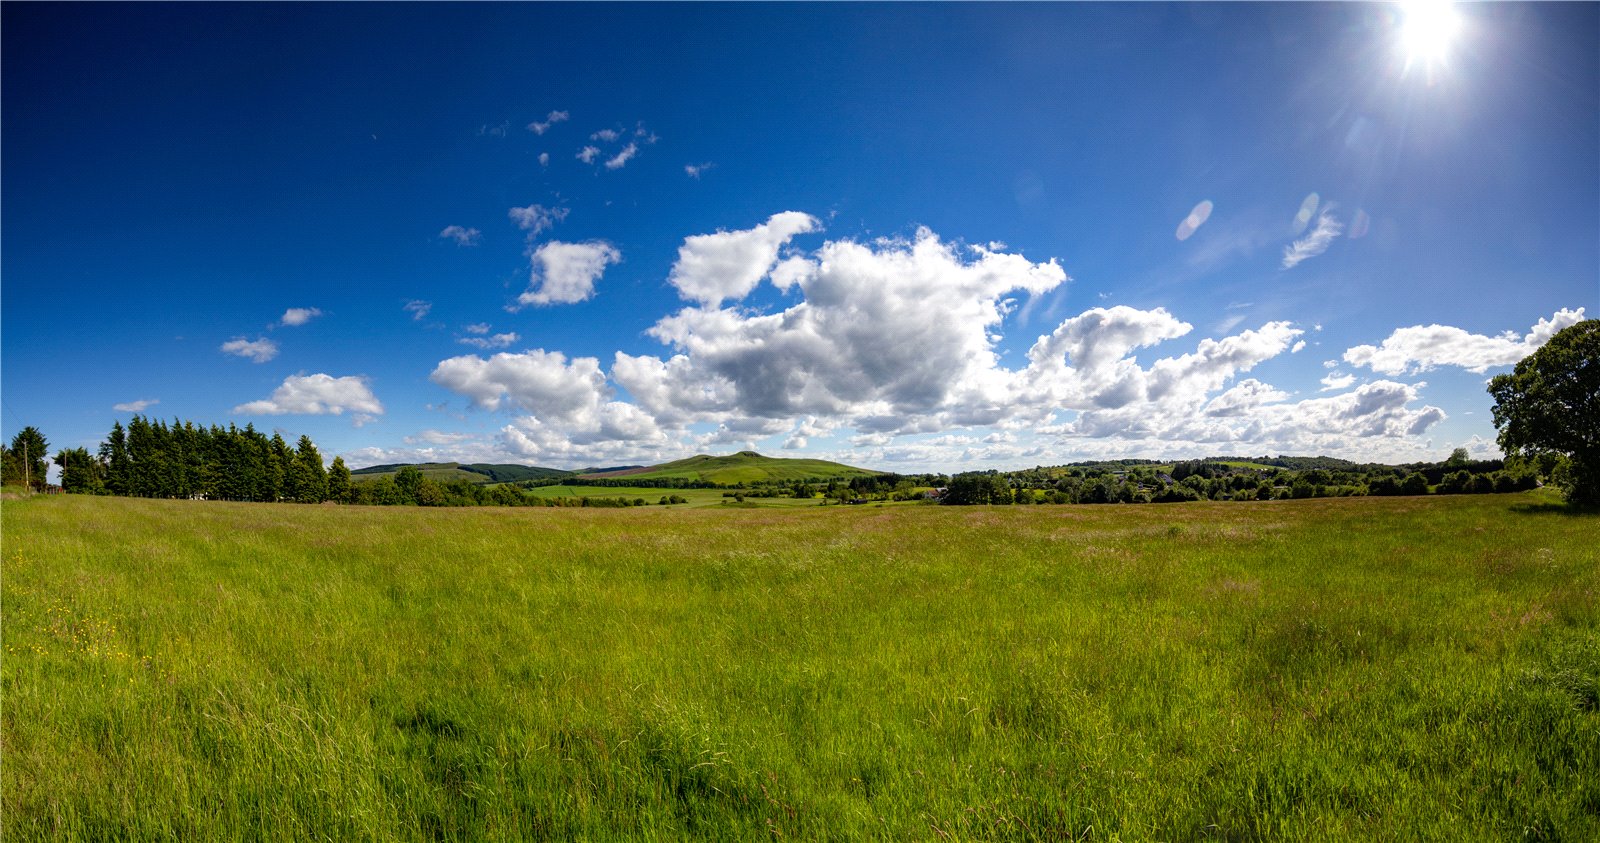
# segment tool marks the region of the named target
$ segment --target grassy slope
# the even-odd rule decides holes
[[[875,472],[824,460],[772,458],[749,452],[741,452],[733,455],[717,457],[700,455],[651,467],[648,471],[620,473],[616,476],[644,478],[678,478],[708,481],[728,485],[754,482],[764,480],[829,479],[871,475]]]
[[[463,479],[476,483],[488,482],[488,478],[484,475],[463,469],[458,463],[423,463],[415,465],[425,477],[441,482]],[[367,468],[352,471],[352,482],[369,482],[384,477],[394,477],[401,465],[392,465]]]
[[[932,837],[1401,839],[1597,838],[1600,834],[1600,624],[1597,519],[1551,512],[1526,495],[1122,507],[418,510],[44,497],[5,502],[0,806],[7,840],[131,837],[383,840],[573,838]]]

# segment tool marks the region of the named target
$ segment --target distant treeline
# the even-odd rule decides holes
[[[483,484],[460,478],[440,482],[426,476],[416,466],[403,466],[395,473],[354,484],[347,499],[341,502],[372,505],[580,507],[624,507],[648,505],[652,502],[642,497],[619,497],[573,496],[545,497],[527,493],[526,488],[557,484],[542,480],[494,484]],[[685,499],[675,495],[661,497],[656,503],[661,505],[685,503]]]
[[[1129,460],[1007,472],[972,472],[954,476],[938,498],[944,504],[1043,504],[1162,503],[1201,500],[1249,501],[1325,497],[1487,493],[1513,492],[1534,488],[1551,467],[1518,461],[1512,466],[1501,460],[1473,461],[1459,448],[1446,461],[1395,466],[1355,463],[1326,457],[1228,458],[1173,463],[1169,472],[1162,463]]]
[[[789,497],[844,502],[927,500],[951,505],[1157,503],[1203,500],[1249,501],[1297,498],[1515,492],[1535,487],[1554,472],[1556,457],[1538,460],[1473,460],[1460,448],[1442,462],[1401,465],[1362,464],[1326,457],[1217,458],[1167,463],[1134,459],[950,475],[885,473],[851,478],[771,480],[732,487],[699,479],[556,476],[488,484],[462,478],[440,482],[412,465],[357,483],[340,457],[325,469],[320,451],[306,435],[292,446],[278,433],[269,437],[250,426],[201,426],[188,421],[168,423],[135,415],[126,427],[117,421],[95,454],[82,447],[58,452],[54,461],[62,469],[61,488],[70,493],[244,501],[440,506],[637,506],[652,503],[643,497],[546,497],[529,493],[532,488],[553,485],[667,489],[737,488],[740,495],[753,498]],[[0,452],[0,472],[8,483],[26,479],[42,489],[48,440],[30,426]],[[517,466],[484,466],[517,477]],[[683,503],[684,498],[667,494],[657,504]]]

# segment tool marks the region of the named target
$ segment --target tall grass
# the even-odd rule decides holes
[[[170,839],[452,840],[757,838],[1278,839],[1600,839],[1600,523],[1520,495],[1115,507],[435,510],[57,498],[5,502],[3,512],[0,815],[5,840]]]

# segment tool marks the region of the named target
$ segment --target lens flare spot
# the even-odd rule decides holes
[[[1346,236],[1351,239],[1359,239],[1365,236],[1369,232],[1370,226],[1370,217],[1364,210],[1358,209],[1355,213],[1348,230]]]
[[[1311,192],[1303,201],[1294,218],[1294,228],[1295,234],[1300,234],[1305,230],[1311,220],[1315,216],[1321,197],[1315,192]]]
[[[1211,214],[1214,206],[1210,200],[1203,200],[1195,206],[1184,220],[1180,222],[1175,233],[1177,240],[1184,241],[1194,234],[1199,227],[1204,224]]]

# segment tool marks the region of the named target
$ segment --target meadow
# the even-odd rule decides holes
[[[527,490],[528,494],[543,498],[624,498],[630,500],[642,499],[649,505],[658,505],[663,496],[678,496],[688,503],[670,505],[676,507],[732,506],[738,500],[730,495],[748,490],[703,489],[670,489],[643,487],[555,485],[535,487]],[[743,507],[773,506],[777,507],[818,506],[822,499],[781,497],[763,498],[745,497]]]
[[[58,496],[4,501],[0,594],[0,823],[6,840],[980,839],[1600,839],[1600,521],[1528,494],[1132,506],[458,509],[240,504]]]

